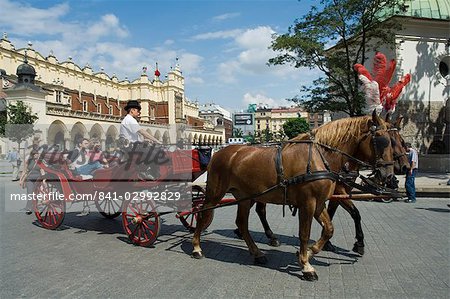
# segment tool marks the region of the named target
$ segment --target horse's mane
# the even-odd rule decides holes
[[[371,116],[361,116],[359,117],[354,117],[341,119],[330,122],[323,125],[313,130],[309,133],[301,134],[290,140],[294,141],[307,140],[312,137],[318,142],[326,144],[332,147],[338,148],[347,143],[351,140],[359,137],[367,132]]]

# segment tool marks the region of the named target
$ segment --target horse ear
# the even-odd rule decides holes
[[[389,123],[390,122],[391,116],[390,112],[388,112],[385,117],[385,121]]]
[[[372,113],[372,121],[375,126],[377,126],[381,125],[382,122],[380,118],[377,113],[376,109],[374,109]]]
[[[398,128],[399,128],[401,123],[403,120],[403,116],[399,116],[396,121],[395,123],[395,127]]]

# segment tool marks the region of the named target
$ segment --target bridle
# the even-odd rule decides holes
[[[409,155],[405,152],[400,154],[398,154],[394,152],[394,153],[393,157],[395,161],[396,159],[400,164],[400,158],[404,156],[408,156]],[[398,128],[394,127],[395,128],[391,128],[386,131],[390,132],[398,132]]]
[[[380,147],[377,141],[376,133],[382,131],[390,132],[389,131],[389,129],[382,129],[374,125],[370,127],[369,133],[371,134],[371,140],[373,147],[375,155],[374,160],[372,167],[375,171],[379,171],[381,168],[385,168],[394,165],[394,161],[384,161],[381,154],[380,154],[378,150]],[[390,143],[390,138],[389,141]]]

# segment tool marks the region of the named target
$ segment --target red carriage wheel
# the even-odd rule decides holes
[[[58,228],[64,220],[65,214],[65,200],[60,200],[54,196],[60,191],[57,187],[56,182],[47,182],[43,180],[38,180],[35,185],[35,190],[34,192],[37,200],[33,200],[33,205],[34,211],[38,221],[44,228],[53,230]]]
[[[192,232],[194,231],[197,225],[198,213],[194,213],[201,209],[203,205],[205,198],[205,192],[203,188],[197,185],[192,185],[192,208],[190,212],[193,214],[183,215],[183,213],[179,213],[178,216],[182,224],[188,229]],[[211,210],[211,216],[209,220],[205,225],[204,230],[208,228],[212,222],[214,215],[214,210]]]
[[[123,202],[122,218],[122,222],[124,230],[133,244],[141,246],[148,246],[154,243],[158,236],[160,228],[160,219],[158,214],[152,201],[148,200],[132,200]]]
[[[102,200],[97,200],[95,201],[95,205],[100,214],[109,219],[113,219],[117,217],[121,214],[121,210],[122,202],[121,200],[108,199],[104,199]]]

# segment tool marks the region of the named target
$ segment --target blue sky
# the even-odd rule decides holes
[[[298,0],[258,1],[177,1],[173,0],[159,1],[128,0],[26,1],[0,0],[0,30],[7,33],[16,48],[26,47],[28,40],[45,58],[52,50],[60,62],[65,61],[71,56],[74,62],[83,67],[88,62],[96,73],[102,66],[109,75],[116,74],[120,80],[125,78],[134,79],[140,76],[144,65],[152,75],[157,61],[163,78],[174,64],[177,56],[185,79],[185,94],[188,99],[206,103],[214,102],[232,111],[246,108],[249,103],[265,103],[273,106],[286,105],[285,99],[298,95],[301,84],[308,84],[320,74],[315,70],[297,69],[291,66],[266,66],[267,59],[276,56],[268,47],[274,34],[284,34],[297,18],[301,18],[316,1]]]

